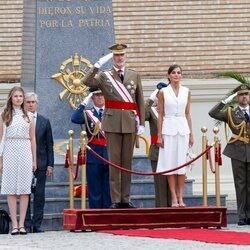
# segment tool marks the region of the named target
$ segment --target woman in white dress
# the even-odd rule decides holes
[[[182,71],[180,65],[174,64],[168,68],[168,78],[170,83],[167,87],[160,90],[158,97],[158,109],[159,113],[158,120],[158,140],[157,142],[160,148],[157,168],[157,172],[169,170],[186,163],[186,158],[188,147],[193,145],[194,142],[192,130],[192,126],[190,112],[190,93],[189,89],[181,85],[180,81],[182,76]],[[172,202],[172,207],[183,207],[186,205],[183,201],[184,186],[185,182],[186,168],[183,168],[176,171],[173,171],[166,174],[168,179]]]
[[[7,103],[0,119],[0,138],[1,142],[0,147],[0,171],[2,174],[1,194],[6,194],[12,222],[12,235],[21,234],[27,234],[24,227],[24,222],[28,205],[29,195],[31,192],[31,185],[33,173],[32,172],[36,170],[36,151],[35,130],[33,114],[24,110],[24,90],[20,87],[13,87],[9,93]],[[19,224],[17,220],[17,199],[19,195],[20,213]]]

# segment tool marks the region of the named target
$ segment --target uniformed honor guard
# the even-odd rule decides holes
[[[145,103],[145,120],[149,122],[151,139],[151,143],[149,153],[149,158],[151,161],[152,172],[156,172],[157,163],[158,159],[159,151],[159,147],[157,144],[157,121],[158,117],[157,100],[157,96],[159,92],[159,90],[163,88],[168,86],[165,82],[161,82],[157,84],[157,88],[152,93]],[[171,205],[171,196],[168,185],[167,177],[163,175],[154,175],[155,195],[155,206],[158,207],[170,207]]]
[[[100,89],[90,88],[90,93],[73,113],[71,119],[73,123],[81,124],[85,124],[86,128],[88,141],[88,145],[103,158],[108,159],[107,152],[106,141],[106,137],[104,132],[101,128],[102,115],[104,108],[104,97]],[[86,171],[88,188],[88,192],[89,208],[109,208],[111,204],[110,192],[109,177],[109,166],[90,152],[87,149],[86,156]],[[87,109],[86,107],[90,102],[91,98],[94,104]]]
[[[101,58],[95,63],[93,68],[88,71],[83,80],[84,84],[91,87],[96,87],[101,89],[105,98],[105,107],[102,124],[107,138],[108,157],[111,162],[124,168],[131,169],[133,155],[133,151],[136,135],[142,134],[144,130],[145,114],[143,93],[140,75],[135,71],[125,67],[126,57],[126,51],[127,45],[123,44],[116,44],[108,48],[113,52]],[[123,172],[110,166],[110,188],[112,204],[110,208],[135,208],[135,206],[130,199],[131,176],[129,173]],[[103,71],[99,71],[99,68],[112,58],[113,62],[113,67],[109,70]]]
[[[250,225],[250,134],[249,111],[249,97],[250,89],[248,85],[242,84],[234,90],[235,93],[231,95],[227,98],[219,103],[214,107],[210,110],[209,115],[214,118],[218,120],[223,121],[228,124],[232,132],[232,137],[228,142],[223,152],[223,154],[231,158],[232,167],[235,187],[236,192],[238,215],[239,218],[238,225]],[[235,97],[238,104],[235,108],[230,107],[226,107]]]

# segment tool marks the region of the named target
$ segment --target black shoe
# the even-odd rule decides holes
[[[35,228],[34,226],[33,231],[33,233],[44,233],[44,230],[43,230],[39,228]]]
[[[11,235],[19,235],[19,229],[17,228],[13,228],[11,232]]]
[[[110,207],[108,208],[112,209],[116,209],[121,208],[120,203],[112,203]]]
[[[131,202],[127,203],[122,203],[122,207],[125,208],[138,208]]]
[[[248,225],[250,225],[250,218],[246,219],[247,226]]]
[[[20,227],[19,230],[19,234],[22,235],[27,235],[27,232],[24,227]]]
[[[239,219],[238,224],[240,226],[247,225],[247,223],[246,219]]]

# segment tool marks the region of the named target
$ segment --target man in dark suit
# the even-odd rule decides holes
[[[250,89],[248,85],[242,84],[234,90],[235,93],[219,103],[214,107],[210,110],[209,115],[214,118],[218,120],[223,121],[228,124],[232,132],[232,137],[228,142],[223,152],[223,154],[231,158],[232,167],[236,194],[238,214],[239,222],[238,220],[238,225],[250,225],[250,132],[249,109],[249,97]],[[229,104],[235,97],[238,104],[235,108],[228,106],[226,108],[226,104]]]
[[[37,169],[35,173],[35,176],[37,179],[36,191],[33,195],[33,216],[31,220],[30,201],[27,212],[25,222],[25,226],[29,232],[38,233],[44,232],[41,228],[44,213],[45,197],[45,190],[46,176],[51,176],[53,172],[54,163],[53,140],[51,125],[49,120],[41,115],[37,113],[38,98],[36,94],[32,92],[25,93],[25,106],[28,111],[33,113],[35,122],[36,130],[37,159]]]
[[[106,140],[105,134],[101,127],[101,123],[102,115],[104,108],[104,104],[105,100],[101,90],[93,88],[89,88],[90,93],[73,113],[71,119],[73,123],[81,124],[85,124],[88,140],[88,145],[97,153],[104,158],[108,159],[107,153]],[[88,190],[88,194],[89,208],[109,208],[111,204],[110,192],[109,179],[109,165],[98,158],[89,151],[87,149],[86,156],[86,170]],[[88,104],[91,99],[94,103],[89,108],[85,109]]]
[[[146,101],[145,104],[145,120],[149,122],[151,139],[151,143],[149,153],[149,158],[151,162],[152,172],[156,172],[158,158],[159,152],[159,147],[157,144],[157,126],[158,112],[156,104],[157,104],[156,99],[157,101],[157,95],[159,92],[159,90],[163,88],[169,86],[165,83],[161,82],[157,84],[157,88],[150,96]],[[170,191],[168,185],[167,177],[164,175],[154,175],[155,195],[155,203],[156,207],[171,207],[171,196]]]
[[[83,79],[83,83],[88,86],[93,87],[100,88],[104,94],[105,100],[105,108],[102,122],[107,140],[108,156],[110,161],[115,164],[130,170],[132,165],[133,152],[136,135],[142,134],[144,131],[145,115],[143,91],[142,88],[140,75],[136,71],[129,69],[125,66],[126,58],[126,51],[127,45],[123,44],[115,44],[110,47],[111,53],[99,59],[87,73]],[[130,193],[131,181],[131,174],[119,170],[111,166],[110,167],[110,188],[112,204],[110,208],[135,208],[135,205],[131,201]],[[113,62],[113,66],[110,70],[104,71],[99,71],[99,68],[112,58]]]

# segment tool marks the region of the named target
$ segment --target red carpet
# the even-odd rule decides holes
[[[243,232],[225,231],[213,229],[168,229],[146,230],[103,230],[98,232],[107,233],[118,235],[130,236],[155,238],[168,239],[187,240],[200,241],[210,243],[230,244],[241,245],[250,245],[250,233]]]

